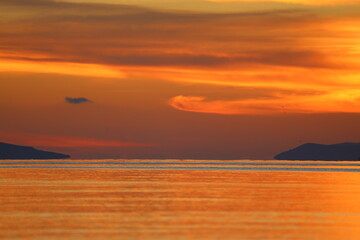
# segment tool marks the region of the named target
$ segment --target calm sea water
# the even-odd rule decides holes
[[[153,160],[82,160],[20,161],[0,160],[0,239],[176,239],[211,239],[229,240],[254,239],[263,240],[297,239],[301,240],[322,239],[330,240],[335,239],[360,240],[360,162],[350,162],[236,161]]]

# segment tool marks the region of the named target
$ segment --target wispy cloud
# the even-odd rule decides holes
[[[57,60],[42,58],[37,58],[33,56],[26,58],[23,56],[10,56],[5,54],[2,56],[0,56],[0,71],[5,72],[17,72],[40,73],[44,73],[57,74],[79,76],[97,77],[114,78],[122,78],[126,77],[126,74],[119,70],[115,70],[110,68],[103,65],[95,64],[82,63],[66,62],[66,60],[57,61]]]
[[[315,1],[311,0],[251,0],[253,2],[274,2],[291,4],[295,4],[312,5],[318,6],[325,5],[340,5],[352,4],[356,4],[360,3],[356,0],[319,0]],[[250,0],[207,0],[205,1],[212,2],[217,2],[221,3],[232,2],[249,2]]]
[[[5,142],[23,145],[42,147],[70,148],[89,147],[125,147],[148,146],[153,146],[153,144],[149,144],[133,142],[121,141],[115,141],[105,140],[93,138],[89,138],[70,136],[62,136],[42,134],[38,134],[18,132],[1,132],[1,136],[0,141]]]
[[[173,107],[179,110],[185,111],[205,113],[222,114],[230,115],[239,114],[273,114],[296,113],[360,113],[360,90],[348,90],[344,91],[335,91],[331,93],[308,95],[279,95],[266,98],[257,98],[237,100],[230,100],[206,101],[205,97],[183,96],[178,96],[170,99],[169,104]]]

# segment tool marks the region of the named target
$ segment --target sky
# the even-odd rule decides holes
[[[271,159],[278,153],[308,142],[327,144],[346,142],[360,142],[360,1],[351,0],[126,0],[1,0],[0,5],[0,141],[70,154],[74,158],[108,158],[215,159]]]

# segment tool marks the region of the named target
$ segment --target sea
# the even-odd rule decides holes
[[[0,239],[27,239],[50,240],[54,239],[75,240],[89,239],[160,240],[216,240],[279,240],[283,239],[296,240],[360,240],[360,162],[284,161],[244,160],[232,161],[210,160],[122,160],[107,159],[103,160],[0,160]]]

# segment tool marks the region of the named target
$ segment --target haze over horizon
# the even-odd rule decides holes
[[[0,32],[0,107],[1,113],[0,142],[27,145],[68,154],[75,158],[179,158],[202,159],[269,159],[281,152],[307,142],[330,144],[345,142],[360,142],[360,2],[353,0],[275,0],[175,0],[171,1],[157,0],[28,0],[2,0],[0,4],[2,18]]]

